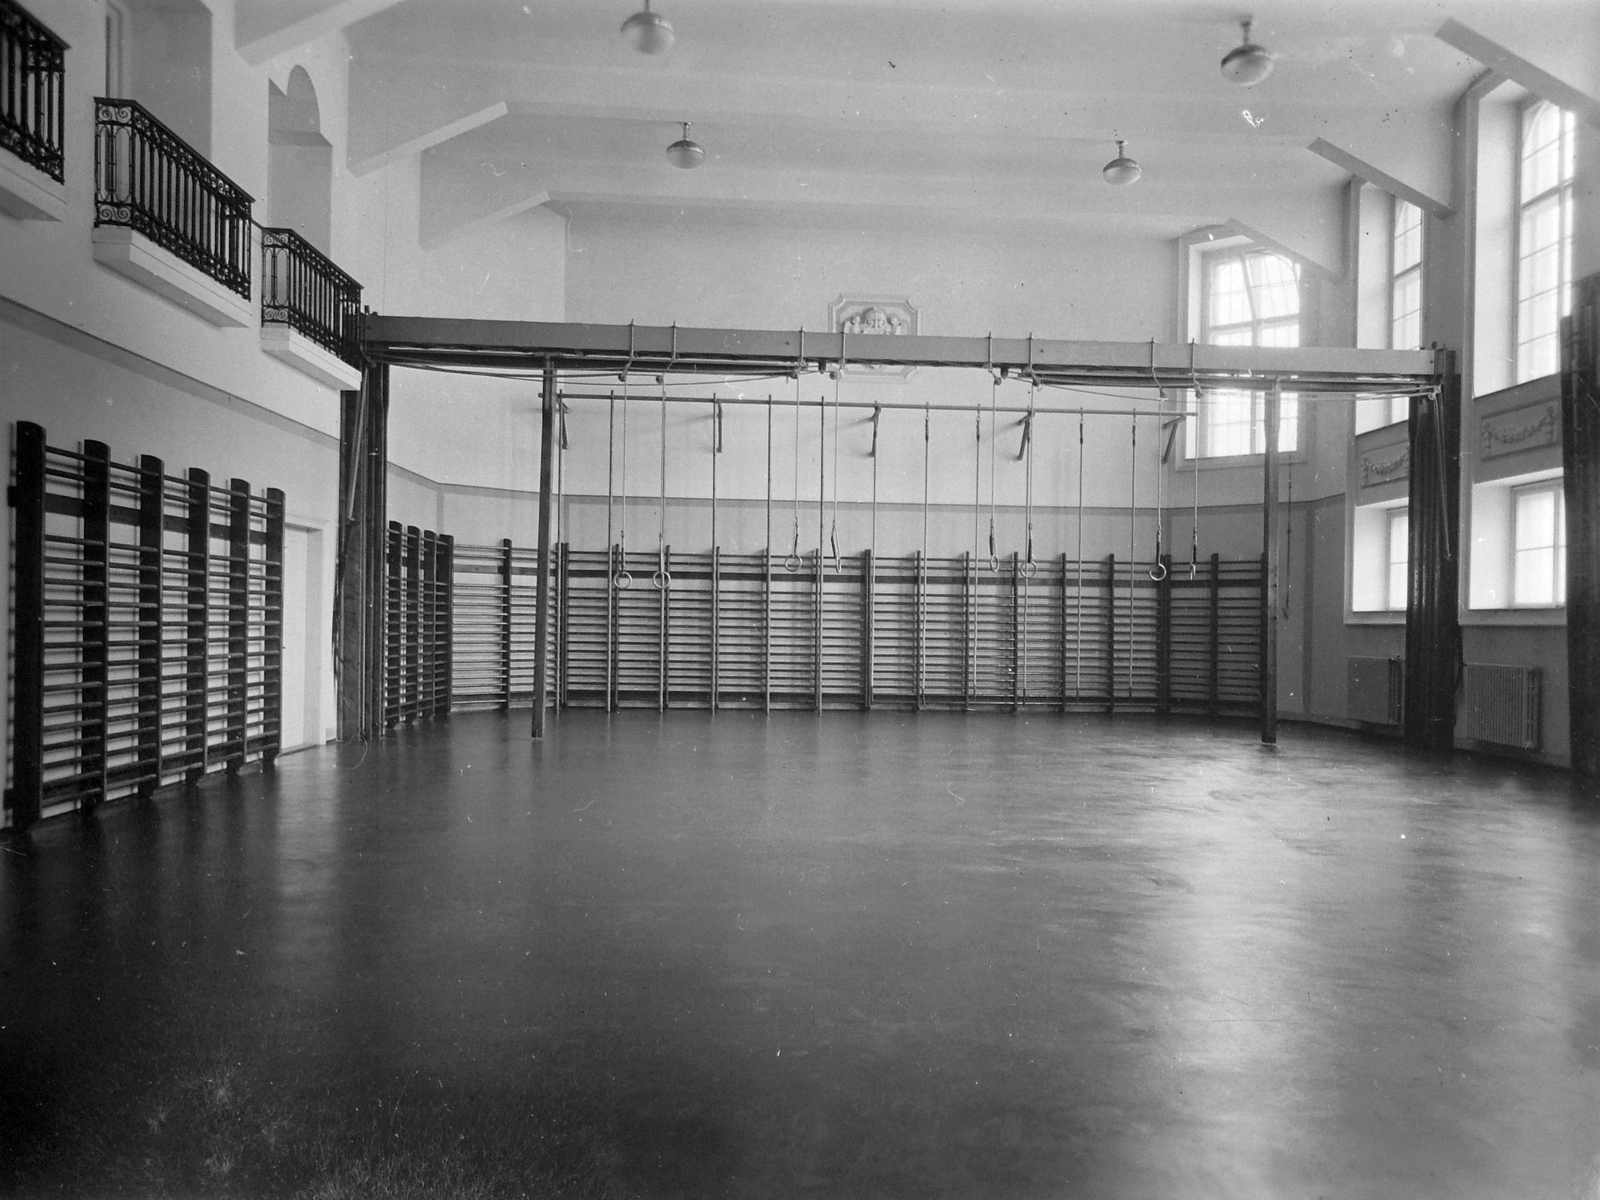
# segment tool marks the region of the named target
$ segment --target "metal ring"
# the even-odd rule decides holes
[[[633,580],[632,574],[625,570],[617,572],[613,580],[615,586],[620,590],[626,590],[630,587]]]
[[[658,590],[666,590],[671,582],[671,575],[663,569],[657,569],[652,576],[652,582]]]
[[[1024,579],[1032,579],[1037,575],[1038,564],[1034,561],[1030,559],[1022,562],[1018,568],[1018,572]]]
[[[1189,565],[1190,575],[1190,582],[1197,578],[1197,563],[1192,561]]]
[[[988,568],[991,572],[998,573],[999,569],[999,558],[991,553],[988,560]]]
[[[1151,579],[1156,582],[1163,582],[1168,576],[1168,569],[1165,563],[1158,561],[1155,565],[1150,568],[1148,574]]]
[[[784,569],[789,572],[794,573],[798,572],[802,565],[802,561],[799,555],[792,552],[783,562]]]

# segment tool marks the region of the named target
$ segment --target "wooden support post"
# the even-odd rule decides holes
[[[229,774],[236,774],[244,765],[248,748],[249,619],[250,486],[246,480],[230,479],[228,498],[228,657],[226,703],[226,764]]]
[[[106,798],[109,703],[109,569],[110,493],[109,446],[96,440],[83,442],[82,547],[83,606],[81,612],[82,642],[82,731],[80,737],[81,771],[87,776],[83,806],[88,809]]]
[[[1572,769],[1581,776],[1600,776],[1600,274],[1590,275],[1576,283],[1572,316],[1563,321],[1562,378],[1563,475],[1567,529],[1567,648],[1570,745]]]
[[[814,638],[813,670],[814,688],[814,711],[820,713],[823,709],[824,590],[825,583],[823,551],[820,541],[815,560],[813,620]],[[819,516],[819,539],[821,531]]]
[[[264,598],[263,653],[262,669],[263,685],[263,726],[266,742],[263,751],[263,764],[269,767],[274,764],[282,749],[283,661],[284,562],[285,495],[280,489],[268,488],[265,495]]]
[[[1218,714],[1220,702],[1220,554],[1213,553],[1210,558],[1209,593],[1209,640],[1208,715],[1214,717]]]
[[[963,711],[970,711],[975,682],[975,632],[974,595],[976,583],[974,554],[969,551],[962,551],[963,671]]]
[[[1117,609],[1115,593],[1117,575],[1115,553],[1107,555],[1107,677],[1106,690],[1107,714],[1114,714],[1116,698],[1115,688],[1116,682],[1116,619]],[[1131,649],[1131,628],[1130,630],[1130,651]]]
[[[397,521],[388,523],[385,564],[384,643],[382,661],[383,690],[381,704],[381,728],[387,729],[396,725],[402,718],[404,706],[405,634],[404,610],[405,604],[405,581],[404,574],[405,546],[404,531]]]
[[[340,490],[335,627],[335,663],[338,693],[338,729],[341,740],[376,737],[382,727],[385,686],[386,554],[388,366],[380,362],[365,369],[361,391],[341,392]]]
[[[1012,597],[1011,614],[1012,636],[1011,689],[1012,713],[1020,711],[1023,685],[1025,645],[1025,626],[1023,612],[1024,582],[1020,576],[1018,552],[1013,551],[1011,555],[1011,571]]]
[[[209,474],[205,470],[191,469],[188,473],[186,531],[185,744],[186,783],[192,787],[205,774],[208,764],[208,643],[211,566],[211,490]]]
[[[551,511],[555,433],[556,371],[552,361],[547,359],[544,366],[541,411],[541,445],[540,458],[535,653],[532,736],[538,740],[544,737],[546,725],[546,696],[549,666],[548,662],[550,619]]]
[[[137,712],[136,753],[139,796],[147,797],[159,786],[162,772],[162,676],[163,544],[165,500],[164,464],[161,459],[146,455],[139,459],[137,518],[138,528],[138,559]]]
[[[454,545],[453,535],[441,534],[438,540],[438,554],[437,573],[439,581],[438,615],[440,654],[436,674],[435,715],[447,715],[453,707]]]
[[[558,712],[568,707],[569,669],[569,641],[570,547],[565,541],[557,545],[558,589],[557,587],[555,636],[552,650],[556,657],[556,678],[555,701]]]
[[[1172,567],[1170,554],[1163,554],[1159,560],[1162,568],[1162,577],[1157,583],[1157,628],[1156,632],[1157,710],[1163,715],[1171,713],[1171,665]]]
[[[1058,645],[1062,684],[1061,689],[1060,711],[1065,714],[1069,707],[1068,701],[1069,695],[1076,696],[1076,686],[1069,687],[1071,673],[1068,668],[1067,643],[1067,632],[1069,625],[1069,609],[1067,591],[1067,556],[1063,551],[1059,556],[1060,578],[1059,604],[1060,634]],[[1081,590],[1081,577],[1077,583]],[[1077,651],[1081,655],[1081,646]]]
[[[1410,465],[1408,510],[1409,547],[1404,716],[1405,739],[1410,746],[1446,751],[1454,746],[1455,702],[1461,663],[1461,635],[1458,610],[1460,521],[1459,514],[1460,378],[1455,369],[1454,352],[1441,350],[1436,355],[1439,383],[1433,395],[1413,395],[1408,429]]]
[[[915,709],[920,712],[925,706],[926,670],[925,666],[926,650],[927,569],[925,556],[919,551],[914,551],[915,576],[914,615],[915,670]]]
[[[872,549],[862,551],[861,596],[862,641],[861,654],[862,711],[871,711],[874,703],[875,583],[875,564]]]
[[[720,696],[720,659],[721,653],[720,622],[720,550],[713,542],[711,558],[711,648],[710,675],[710,711],[717,712]],[[715,469],[715,456],[713,456],[713,472]]]
[[[669,705],[670,679],[670,547],[663,545],[658,568],[665,576],[658,592],[659,602],[658,645],[658,711],[665,712]]]
[[[25,829],[39,819],[43,801],[44,623],[44,579],[46,492],[46,433],[35,423],[18,421],[15,428],[16,482],[10,496],[14,510],[13,565],[14,594],[13,701],[13,785],[8,798],[13,828]]]
[[[1279,510],[1278,495],[1281,388],[1276,384],[1265,400],[1265,448],[1264,453],[1262,538],[1263,544],[1261,622],[1262,627],[1260,685],[1261,741],[1265,744],[1275,744],[1277,740],[1278,706],[1278,666],[1277,662],[1279,585]]]
[[[501,550],[499,566],[500,606],[499,637],[499,653],[500,709],[507,712],[511,706],[512,692],[513,598],[513,544],[509,537],[501,540]]]

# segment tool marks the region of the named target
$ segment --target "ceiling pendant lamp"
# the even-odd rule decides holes
[[[629,16],[621,26],[621,32],[633,48],[641,53],[652,54],[664,52],[674,44],[675,36],[672,24],[664,17],[651,11],[650,0],[644,0],[644,9]]]
[[[1118,156],[1103,166],[1102,173],[1107,183],[1117,186],[1124,186],[1138,181],[1142,175],[1142,169],[1139,163],[1124,153],[1125,141],[1117,140]]]
[[[670,144],[666,151],[669,161],[676,167],[687,170],[699,167],[705,159],[705,151],[698,143],[689,138],[690,122],[681,122],[683,135],[681,139]]]
[[[1231,82],[1246,87],[1252,86],[1266,79],[1273,71],[1274,59],[1271,53],[1262,46],[1251,42],[1252,18],[1247,17],[1241,22],[1243,34],[1242,44],[1232,50],[1221,60],[1220,69],[1223,76]]]

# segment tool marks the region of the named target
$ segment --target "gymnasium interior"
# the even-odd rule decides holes
[[[0,825],[0,1194],[22,1196],[389,1198],[1354,1198],[1600,1200],[1600,7],[1583,0],[1139,0],[0,0],[0,406],[10,438],[4,804]]]

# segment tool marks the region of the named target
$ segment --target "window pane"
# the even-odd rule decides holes
[[[1285,394],[1280,399],[1280,412],[1279,453],[1292,452],[1298,447],[1298,400],[1296,396]]]
[[[1520,605],[1537,605],[1554,603],[1553,572],[1554,550],[1548,547],[1543,549],[1518,550],[1515,557],[1514,602]]]
[[[1253,317],[1247,295],[1244,270],[1239,259],[1230,256],[1216,263],[1212,270],[1209,300],[1209,323],[1212,327],[1248,323]]]
[[[1264,324],[1261,329],[1258,344],[1262,346],[1283,347],[1293,347],[1298,345],[1299,326],[1297,320],[1286,323],[1281,322]]]
[[[1211,344],[1229,346],[1249,346],[1253,344],[1253,336],[1251,328],[1247,326],[1241,329],[1217,331],[1208,339]]]
[[[1264,319],[1293,315],[1299,312],[1298,272],[1294,264],[1276,254],[1254,254],[1247,259],[1258,317]]]
[[[1547,488],[1517,492],[1515,500],[1515,545],[1518,550],[1553,547],[1556,539],[1556,508],[1554,490]]]
[[[1391,347],[1397,349],[1419,349],[1421,337],[1421,270],[1412,270],[1394,279],[1392,298],[1392,314]]]
[[[1203,454],[1210,457],[1251,454],[1252,401],[1249,393],[1231,391],[1208,392],[1200,404]]]
[[[1520,196],[1526,201],[1556,186],[1560,179],[1562,118],[1564,114],[1548,103],[1538,103],[1524,113]]]
[[[1409,548],[1408,543],[1408,511],[1401,508],[1390,511],[1388,530],[1388,582],[1387,605],[1390,609],[1402,609],[1406,608]]]
[[[1419,207],[1406,201],[1396,199],[1395,209],[1395,226],[1392,271],[1398,275],[1419,264],[1422,257],[1422,215]]]

